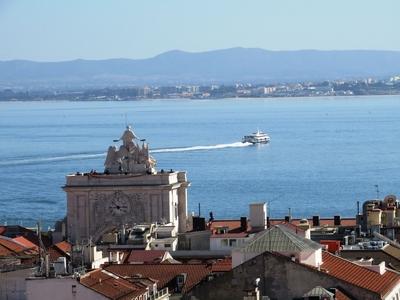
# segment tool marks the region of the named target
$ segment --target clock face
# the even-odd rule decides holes
[[[130,210],[130,206],[128,197],[120,192],[115,192],[109,203],[109,212],[114,216],[121,216],[127,214]]]

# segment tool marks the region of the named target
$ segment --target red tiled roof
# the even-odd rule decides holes
[[[22,245],[26,248],[31,249],[37,252],[39,251],[39,246],[33,243],[29,240],[26,238],[22,236],[17,236],[19,237],[13,238],[13,240]]]
[[[162,260],[166,252],[165,250],[132,250],[129,255],[125,262],[126,263],[132,264],[137,263],[160,263]]]
[[[211,238],[243,238],[249,236],[249,234],[245,232],[242,232],[238,233],[227,233],[219,234],[215,233],[211,235]]]
[[[251,230],[251,227],[249,223],[247,223],[247,228],[244,232],[242,229],[240,220],[215,220],[209,223],[209,229],[210,229],[212,233],[211,237],[214,238],[237,238],[244,237],[248,236]],[[219,227],[226,227],[228,228],[228,232],[224,233],[218,233],[217,235],[217,228],[221,228]]]
[[[14,242],[11,238],[3,237],[5,236],[0,236],[0,256],[5,256],[23,254],[27,254],[26,251],[30,252],[29,251],[29,249],[28,249],[21,244],[15,241]]]
[[[334,277],[365,289],[371,291],[380,295],[384,295],[400,282],[400,274],[394,272],[390,270],[388,270],[382,275],[376,272],[363,267],[325,251],[323,251],[323,261],[321,268],[327,272],[327,274]]]
[[[47,248],[47,253],[49,254],[49,258],[51,262],[57,261],[56,260],[60,257],[65,257],[68,259],[70,258],[71,248],[71,244],[66,241],[62,241]]]
[[[211,222],[210,223],[210,230],[214,231],[218,227],[227,227],[230,229],[228,230],[240,229],[240,220],[215,220]]]
[[[224,258],[226,259],[221,259],[217,260],[213,265],[212,263],[212,272],[228,272],[232,270],[232,259],[230,258]]]
[[[187,274],[186,281],[182,289],[183,294],[191,290],[196,285],[210,274],[211,274],[211,266],[206,264],[125,264],[123,265],[109,265],[104,268],[106,270],[124,278],[133,278],[139,274],[145,277],[152,278],[158,281],[158,288],[163,288],[165,287],[180,274],[185,273]]]
[[[100,270],[95,270],[86,274],[80,278],[80,283],[85,286],[111,299],[123,299],[127,298],[132,299],[139,295],[145,294],[147,290],[147,287],[141,284],[130,283],[128,280],[123,279],[99,269]]]
[[[352,227],[356,226],[356,219],[354,218],[341,218],[341,225],[339,226],[347,226]],[[332,218],[320,218],[320,226],[335,226],[334,223],[334,219]],[[281,224],[285,221],[282,219],[271,219],[270,221],[271,225],[274,225]],[[291,224],[298,226],[300,223],[300,219],[291,219]],[[308,221],[311,227],[312,227],[312,219],[308,219]]]
[[[66,241],[61,241],[63,242],[60,242],[54,245],[55,246],[63,252],[67,254],[70,254],[71,252],[71,244]]]
[[[347,296],[341,291],[337,289],[336,288],[335,295],[335,299],[338,300],[353,300]]]

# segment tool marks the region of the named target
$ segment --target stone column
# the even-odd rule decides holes
[[[181,185],[178,189],[178,231],[179,233],[183,233],[187,231],[187,188],[189,185],[186,178],[186,172],[179,172],[178,175],[178,180],[181,184]]]

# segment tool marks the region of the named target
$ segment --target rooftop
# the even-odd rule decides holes
[[[151,263],[161,263],[167,251],[163,250],[132,250],[129,254],[129,255],[125,261],[125,263],[132,264],[142,263],[146,264]]]
[[[19,237],[13,238],[13,242],[14,241],[20,244],[29,249],[31,249],[37,252],[39,251],[39,249],[38,245],[37,245],[28,239],[22,236],[17,236]]]
[[[158,281],[158,288],[164,288],[179,275],[184,273],[187,275],[186,280],[182,288],[182,292],[183,294],[189,291],[204,279],[211,273],[211,266],[206,264],[135,264],[109,265],[105,267],[105,270],[124,278],[133,278],[138,276],[139,274],[144,277],[153,278]]]
[[[400,283],[400,274],[388,269],[382,274],[371,270],[357,264],[324,251],[323,252],[323,262],[320,269],[324,271],[329,275],[352,284],[381,295],[384,295],[397,284]]]
[[[298,252],[306,250],[317,250],[322,248],[323,246],[310,240],[302,237],[292,232],[292,230],[283,225],[276,225],[258,234],[253,241],[250,242],[239,249],[239,251],[246,252],[261,253],[266,251],[275,252],[287,252],[294,251]]]
[[[332,218],[321,218],[319,219],[320,223],[320,227],[336,227],[336,225],[334,225],[334,219]],[[356,219],[354,218],[341,218],[341,225],[339,226],[350,227],[355,227],[356,225]],[[271,219],[270,221],[271,225],[275,225],[280,224],[285,221],[282,219]],[[304,219],[291,219],[290,223],[296,226],[300,225],[300,221]],[[312,218],[308,219],[307,219],[310,225],[311,228],[313,223],[313,222]]]
[[[108,298],[113,299],[125,299],[125,297],[129,296],[129,299],[133,299],[134,297],[142,294],[147,291],[147,287],[141,284],[131,283],[124,279],[109,273],[103,270],[99,269],[93,271],[86,274],[80,278],[80,283],[85,286]]]
[[[50,261],[52,262],[56,261],[59,257],[63,257],[70,258],[71,248],[71,244],[65,241],[63,241],[49,247],[47,250],[47,251],[50,256]]]
[[[28,255],[37,254],[37,252],[33,250],[30,250],[20,243],[10,238],[4,236],[0,236],[0,257],[3,256],[11,256],[24,255]]]

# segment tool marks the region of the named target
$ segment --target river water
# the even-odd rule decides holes
[[[66,214],[66,197],[61,187],[65,184],[65,174],[95,170],[102,171],[106,151],[116,138],[120,137],[127,123],[131,124],[139,138],[146,138],[157,161],[157,169],[187,170],[191,185],[188,195],[190,211],[197,211],[200,202],[202,216],[213,210],[214,218],[237,218],[248,214],[248,203],[263,201],[269,202],[271,217],[285,216],[290,206],[293,216],[305,217],[317,214],[323,216],[355,216],[356,202],[376,197],[375,185],[379,185],[380,195],[399,193],[400,141],[400,96],[376,96],[372,97],[330,98],[191,100],[161,100],[122,102],[0,102],[0,223],[32,225],[39,219],[48,227]],[[258,129],[268,132],[272,141],[266,145],[251,146],[240,143],[242,137]]]

